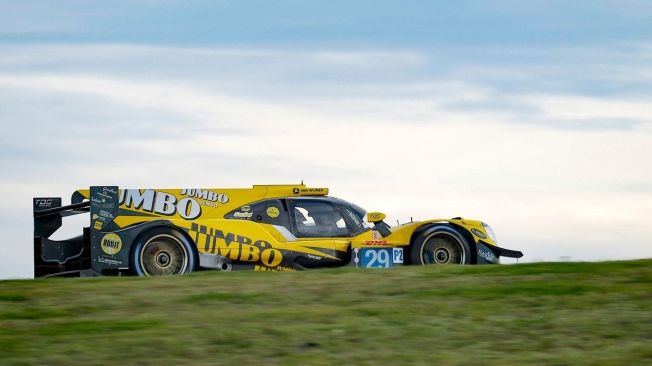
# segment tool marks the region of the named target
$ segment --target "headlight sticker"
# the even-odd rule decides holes
[[[487,239],[487,236],[481,231],[477,229],[473,228],[472,227],[471,231],[473,234],[482,239]]]

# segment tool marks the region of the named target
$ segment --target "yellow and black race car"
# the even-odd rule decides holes
[[[391,227],[384,222],[385,215],[378,212],[368,212],[352,203],[329,196],[327,188],[311,188],[301,185],[257,185],[247,189],[120,189],[115,186],[96,186],[74,192],[71,205],[62,206],[60,198],[35,198],[33,202],[34,212],[34,249],[35,277],[58,275],[80,276],[131,274],[144,276],[185,274],[201,269],[276,271],[292,271],[310,268],[348,266],[367,268],[383,268],[407,264],[466,264],[499,263],[500,256],[520,258],[523,253],[499,247],[491,228],[483,222],[459,218],[427,220]],[[62,241],[50,240],[51,235],[62,225],[62,217],[90,212],[90,225],[80,236]]]

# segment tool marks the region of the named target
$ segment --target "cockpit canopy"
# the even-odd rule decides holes
[[[271,224],[285,227],[297,237],[350,237],[355,236],[371,228],[364,220],[366,211],[354,204],[334,197],[292,197],[294,198],[270,199],[264,200],[243,206],[224,216],[229,219],[240,219]]]

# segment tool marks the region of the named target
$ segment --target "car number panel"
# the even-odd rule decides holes
[[[366,268],[389,268],[394,266],[403,264],[403,248],[362,248],[360,251],[360,259],[361,267]]]

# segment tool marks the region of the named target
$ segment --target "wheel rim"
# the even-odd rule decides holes
[[[464,264],[465,262],[466,255],[463,244],[455,237],[446,233],[435,233],[425,239],[425,243],[422,247],[421,257],[423,265],[438,264]]]
[[[150,238],[143,246],[140,257],[141,267],[145,275],[150,276],[171,275],[184,274],[188,265],[188,254],[185,247],[178,238],[170,235],[161,234]]]

